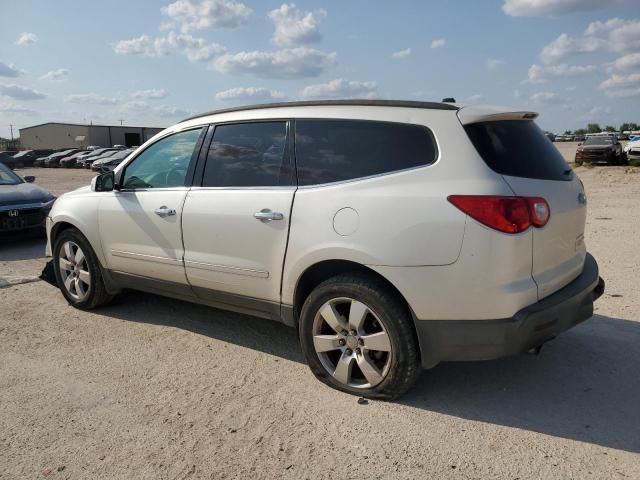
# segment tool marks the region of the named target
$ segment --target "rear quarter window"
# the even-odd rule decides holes
[[[300,185],[314,185],[354,179],[428,165],[437,159],[437,148],[433,135],[430,130],[423,126],[407,124],[370,121],[332,120],[296,120],[296,137],[295,146],[298,181]]]
[[[571,170],[561,154],[533,121],[513,120],[506,120],[465,125],[465,131],[481,157],[490,168],[501,175],[546,180],[571,180]]]

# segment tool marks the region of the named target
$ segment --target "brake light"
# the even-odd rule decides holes
[[[545,226],[550,217],[550,208],[545,199],[536,197],[494,196],[460,195],[452,195],[448,197],[449,202],[468,215],[486,226],[505,233],[520,233],[532,226],[539,228]]]

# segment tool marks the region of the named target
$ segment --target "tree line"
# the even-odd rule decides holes
[[[597,123],[589,123],[586,128],[581,128],[574,131],[567,130],[563,133],[566,135],[584,135],[588,133],[614,132],[619,131],[619,132],[630,131],[636,131],[640,130],[640,125],[632,122],[630,123],[624,123],[617,129],[612,126],[606,126],[603,128]]]

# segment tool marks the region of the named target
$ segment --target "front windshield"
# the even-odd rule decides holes
[[[0,185],[16,185],[22,183],[21,179],[15,174],[7,167],[3,164],[0,163]]]
[[[601,137],[588,137],[584,143],[586,145],[612,145],[614,141],[613,137],[603,136]]]
[[[15,157],[12,158],[19,158],[24,156],[31,152],[30,150],[25,150],[20,152],[13,156]]]

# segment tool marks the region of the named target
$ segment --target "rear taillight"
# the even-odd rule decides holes
[[[535,197],[494,196],[458,195],[452,195],[447,198],[452,204],[468,215],[486,226],[505,233],[520,233],[532,226],[539,228],[545,226],[550,217],[550,209],[548,204],[543,198]]]

